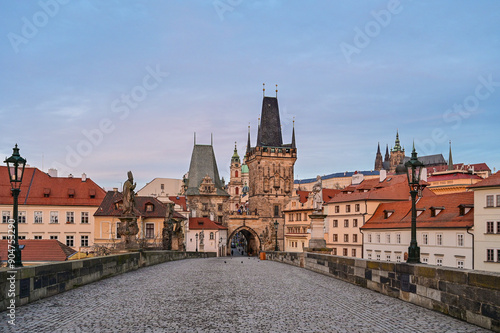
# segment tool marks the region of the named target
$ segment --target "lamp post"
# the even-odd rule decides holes
[[[411,220],[411,238],[410,245],[408,249],[408,254],[407,263],[420,263],[420,249],[417,244],[416,235],[416,197],[419,191],[420,187],[420,177],[424,164],[418,160],[416,150],[413,144],[413,149],[411,157],[409,161],[404,164],[407,172],[408,181],[412,203]]]
[[[26,159],[22,158],[19,153],[19,149],[17,143],[13,149],[13,153],[11,157],[7,158],[3,163],[7,163],[7,167],[9,174],[9,178],[11,185],[11,190],[14,198],[13,207],[14,233],[14,240],[13,244],[14,252],[14,267],[22,267],[21,251],[19,247],[18,230],[18,197],[20,192],[20,188],[22,181],[24,170],[26,163]]]
[[[196,252],[198,252],[198,234],[197,232],[195,236],[196,240]]]
[[[224,238],[220,237],[219,242],[219,254],[220,252],[219,256],[222,256],[223,251],[222,244],[223,239]]]
[[[276,219],[274,223],[275,233],[275,237],[276,241],[275,246],[275,251],[279,251],[278,242],[278,228],[279,224]]]

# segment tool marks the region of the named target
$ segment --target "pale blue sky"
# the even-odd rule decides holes
[[[195,131],[198,143],[209,144],[212,132],[220,174],[228,179],[230,158],[237,140],[240,157],[244,154],[249,123],[254,146],[262,99],[262,82],[266,83],[266,95],[274,96],[274,85],[278,84],[278,96],[285,144],[290,142],[294,116],[298,151],[295,173],[300,179],[336,172],[373,169],[377,144],[393,146],[397,128],[403,145],[409,150],[414,139],[419,155],[442,153],[448,159],[448,141],[452,140],[454,163],[487,163],[491,169],[500,167],[500,150],[497,143],[500,114],[500,1],[488,1],[250,1],[228,0],[203,1],[97,1],[37,0],[0,2],[0,92],[1,154],[9,156],[15,143],[19,144],[22,156],[32,165],[46,170],[54,165],[64,177],[69,173],[79,176],[84,172],[101,186],[114,187],[125,181],[128,169],[133,171],[139,187],[156,177],[180,178],[188,170]]]

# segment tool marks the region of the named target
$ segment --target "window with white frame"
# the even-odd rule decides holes
[[[494,196],[492,195],[487,195],[486,198],[486,207],[494,207]]]
[[[381,255],[380,254],[376,254],[376,260],[380,260],[379,261],[381,260]]]
[[[396,255],[396,262],[401,262],[401,255]]]
[[[337,248],[333,248],[332,251],[332,255],[337,255]]]
[[[66,245],[72,247],[74,246],[74,236],[72,235],[67,235],[66,238]]]
[[[381,241],[381,237],[380,233],[377,233],[376,236],[376,243],[380,243]]]
[[[436,245],[441,246],[443,243],[443,235],[441,233],[437,233],[439,234],[436,234]]]
[[[88,247],[89,245],[89,236],[87,235],[81,235],[81,247]]]
[[[391,235],[392,234],[388,233],[386,235],[386,243],[389,244],[391,243]]]
[[[396,235],[396,242],[397,244],[401,244],[401,235],[402,234],[398,233]]]
[[[338,227],[338,220],[334,219],[332,222],[333,227]]]
[[[210,232],[209,236],[210,240],[213,240],[214,238],[214,232]]]
[[[353,219],[353,227],[358,227],[358,219]]]
[[[343,248],[343,256],[348,256],[348,249],[347,248]]]
[[[464,234],[457,234],[457,246],[462,247],[464,246]]]
[[[41,240],[42,239],[42,235],[34,235],[34,239],[37,240]]]
[[[422,236],[422,242],[424,245],[428,245],[428,233],[423,233]]]
[[[88,224],[89,222],[89,212],[81,212],[81,223],[84,224]]]
[[[74,212],[66,212],[66,223],[70,223],[70,224],[74,223]]]
[[[26,223],[26,211],[20,211],[18,215],[18,223]]]
[[[348,234],[344,234],[344,242],[349,242],[349,235]]]
[[[494,249],[487,249],[486,261],[493,262],[495,258],[494,257]]]
[[[358,235],[357,234],[353,234],[352,237],[353,243],[356,243],[358,240]]]
[[[499,207],[500,207],[500,195],[496,195],[496,206]]]
[[[463,270],[464,266],[464,260],[460,259],[458,259],[457,262],[457,268],[462,268]]]
[[[339,207],[337,204],[335,207],[335,213],[339,213]]]
[[[373,234],[369,233],[367,235],[367,242],[370,243],[372,242],[372,235]]]
[[[359,212],[360,210],[360,204],[355,204],[355,212]]]
[[[487,221],[486,224],[486,233],[494,233],[494,222],[492,221]]]
[[[55,224],[53,223],[57,223],[59,222],[58,217],[58,211],[51,211],[50,214],[50,223]]]
[[[11,215],[10,211],[2,211],[2,223],[8,223]]]
[[[356,257],[356,249],[352,249],[351,251],[351,255],[352,257]]]
[[[346,219],[344,221],[344,227],[349,227],[349,221],[350,220]]]
[[[367,259],[372,259],[372,254],[371,253],[367,253]]]
[[[386,254],[386,261],[391,261],[391,254]]]
[[[443,260],[442,258],[437,258],[436,261],[436,265],[438,266],[442,266]]]
[[[345,209],[346,213],[350,213],[351,209],[351,207],[348,203],[348,205],[346,205]]]
[[[426,256],[422,256],[422,263],[423,263],[427,264],[428,262],[428,257]]]
[[[43,223],[43,212],[41,211],[34,211],[34,222],[35,224],[39,224]]]
[[[338,240],[338,234],[334,234],[332,235],[333,239],[332,238],[333,242],[337,242]]]

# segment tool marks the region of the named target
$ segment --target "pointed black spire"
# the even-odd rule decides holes
[[[258,137],[257,146],[261,146],[282,147],[283,145],[281,127],[278,104],[277,98],[273,97],[264,97],[262,106],[261,121],[258,132]]]
[[[386,144],[386,151],[384,160],[385,162],[389,162],[390,161],[390,157],[389,152],[388,144]]]
[[[294,126],[295,120],[293,120],[293,124],[292,137],[291,147],[294,148],[296,148],[295,137],[295,131]]]
[[[246,153],[248,153],[250,151],[251,147],[250,132],[250,125],[248,125],[248,137],[247,144]]]
[[[451,143],[451,139],[449,142],[449,157],[448,166],[448,170],[453,170],[453,161],[452,156]]]
[[[378,143],[377,154],[378,156],[380,154],[381,155],[380,147],[380,143]]]

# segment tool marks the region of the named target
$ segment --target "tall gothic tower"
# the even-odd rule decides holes
[[[284,219],[282,211],[291,198],[294,179],[294,166],[297,156],[297,150],[295,144],[295,133],[293,128],[292,135],[292,142],[288,144],[283,144],[277,97],[263,97],[261,120],[258,130],[256,146],[250,148],[250,136],[247,146],[246,161],[249,171],[249,212],[258,214],[260,222],[264,225],[270,225],[277,220],[280,225],[278,229],[278,240],[282,239]]]
[[[380,149],[380,144],[378,144],[378,147],[376,155],[374,170],[378,171],[379,170],[383,169],[383,164],[382,155]]]
[[[396,136],[395,144],[392,150],[391,149],[390,162],[390,172],[394,172],[397,166],[403,162],[405,156],[405,152],[404,148],[402,148],[400,144],[399,135],[398,130]]]

